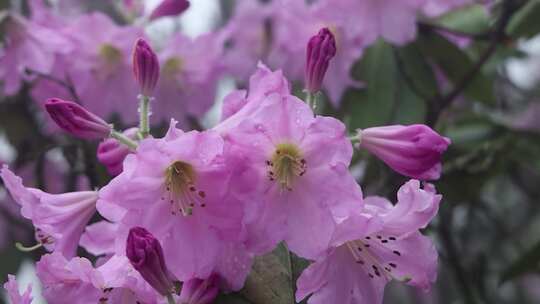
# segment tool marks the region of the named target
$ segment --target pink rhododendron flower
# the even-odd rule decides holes
[[[290,1],[285,0],[273,2],[269,4],[262,4],[255,1],[242,1],[236,9],[235,14],[226,26],[222,33],[226,45],[224,57],[228,71],[240,79],[245,79],[252,70],[259,59],[268,63],[272,68],[281,68],[289,79],[303,81],[305,77],[305,64],[306,46],[310,38],[318,32],[322,27],[328,27],[336,38],[336,56],[329,65],[323,85],[330,97],[332,104],[337,106],[343,93],[348,86],[359,86],[358,82],[353,80],[350,75],[350,70],[352,66],[361,56],[365,43],[363,35],[348,31],[350,20],[344,19],[343,14],[328,10],[321,6],[309,6],[302,1]]]
[[[101,302],[120,303],[134,303],[138,301],[142,303],[158,303],[157,296],[131,266],[124,257],[113,257],[104,264],[98,268],[94,268],[88,259],[77,257],[68,260],[59,253],[51,253],[43,256],[37,264],[37,275],[43,286],[43,296],[50,303],[58,304],[69,303],[97,303]]]
[[[118,224],[105,221],[100,221],[89,225],[85,227],[85,230],[81,237],[80,242],[80,246],[84,248],[87,251],[95,256],[110,255],[114,253],[115,235],[118,229]]]
[[[204,280],[199,279],[195,278],[183,283],[180,298],[181,303],[192,304],[211,304],[218,295],[219,289],[217,285],[218,279],[218,275],[212,274],[208,279]]]
[[[215,101],[217,82],[222,74],[220,59],[222,46],[212,34],[203,35],[193,39],[178,33],[171,39],[167,45],[159,54],[161,70],[160,77],[154,96],[156,98],[152,112],[159,117],[176,118],[182,127],[187,127],[190,118],[199,118],[208,111]]]
[[[131,99],[136,105],[137,83],[133,78],[131,54],[134,42],[138,38],[143,36],[142,29],[130,26],[117,26],[108,16],[95,12],[90,14],[83,15],[69,23],[61,31],[64,37],[68,37],[76,47],[68,54],[60,58],[54,68],[52,76],[72,84],[75,89],[77,96],[73,96],[66,88],[47,79],[40,79],[39,83],[32,89],[32,96],[37,100],[44,100],[53,96],[74,100],[78,96],[78,102],[88,110],[108,120],[113,113],[117,113],[127,123],[137,122],[138,115],[136,107],[125,107],[125,101]]]
[[[251,169],[235,174],[235,181],[239,184],[249,183],[257,186],[253,191],[253,201],[262,201],[262,208],[247,213],[255,215],[249,229],[253,234],[250,242],[256,252],[263,252],[271,248],[279,241],[284,239],[294,252],[304,257],[314,258],[324,251],[332,233],[336,217],[345,217],[349,209],[356,209],[362,206],[361,190],[347,170],[352,154],[352,147],[345,137],[346,133],[345,125],[330,117],[315,116],[308,106],[302,101],[291,95],[280,93],[271,93],[257,101],[248,101],[244,107],[214,128],[222,134],[230,146],[231,154],[242,164],[246,164]],[[248,195],[249,190],[242,188],[243,195]],[[257,204],[250,202],[250,208],[256,208]]]
[[[21,178],[14,175],[5,164],[0,173],[6,187],[15,201],[22,207],[21,212],[24,217],[31,220],[36,229],[36,236],[39,242],[46,246],[47,248],[61,253],[67,257],[72,257],[75,253],[80,237],[87,223],[95,212],[96,204],[98,197],[98,193],[94,191],[86,191],[72,192],[60,194],[50,194],[34,188],[27,188],[23,186]]]
[[[427,126],[418,124],[416,125],[404,126],[398,125],[368,128],[363,130],[358,130],[359,146],[369,151],[377,156],[393,169],[402,174],[411,177],[424,180],[434,180],[439,178],[441,173],[441,158],[442,154],[447,148],[451,141],[447,138],[441,136]]]
[[[321,9],[333,12],[335,14],[341,14],[344,21],[351,26],[348,31],[364,38],[366,44],[372,44],[379,36],[394,44],[402,45],[413,40],[416,36],[416,18],[419,11],[421,11],[426,0],[325,0],[320,2]]]
[[[185,132],[175,128],[173,122],[166,136],[158,139],[148,138],[141,141],[135,154],[131,154],[126,157],[123,172],[100,191],[99,212],[119,224],[116,246],[117,254],[124,252],[125,242],[129,229],[135,226],[143,227],[161,241],[165,259],[171,272],[181,280],[188,280],[194,277],[205,278],[215,271],[228,281],[237,289],[241,287],[249,269],[251,256],[240,243],[236,243],[242,235],[242,218],[243,206],[228,193],[231,174],[226,162],[223,139],[214,131],[199,132],[195,131]],[[237,280],[243,282],[238,286]]]
[[[31,304],[33,299],[31,295],[32,291],[31,284],[27,287],[23,294],[20,294],[17,282],[15,276],[11,275],[8,275],[8,280],[3,286],[6,291],[11,302],[11,304]]]
[[[3,92],[8,95],[15,94],[20,88],[24,80],[29,80],[34,78],[33,74],[26,72],[29,71],[46,74],[51,73],[56,55],[65,54],[71,51],[72,45],[70,41],[54,30],[28,20],[21,16],[15,14],[11,14],[7,17],[6,26],[7,38],[4,48],[0,57],[0,78],[3,82]]]
[[[298,280],[296,298],[298,302],[311,294],[308,304],[329,303],[382,303],[384,287],[390,280],[395,279],[427,290],[436,279],[437,253],[430,239],[421,235],[418,229],[425,227],[437,211],[441,196],[434,193],[434,188],[429,184],[423,191],[418,181],[412,180],[402,186],[398,193],[398,203],[394,206],[388,201],[379,197],[369,197],[365,199],[366,207],[364,213],[356,214],[341,222],[331,242],[332,247],[327,256],[318,260],[304,271]]]
[[[265,100],[267,96],[275,94],[285,95],[290,94],[290,87],[287,79],[285,79],[281,70],[272,71],[262,63],[259,63],[256,72],[249,78],[249,94],[244,90],[238,90],[232,92],[224,98],[222,110],[222,122],[213,129],[220,131],[226,130],[238,125],[247,117],[258,110],[261,103]]]
[[[224,51],[222,58],[227,71],[239,80],[244,81],[249,78],[260,59],[266,61],[272,46],[272,6],[256,0],[244,0],[236,3],[233,15],[229,21],[219,32],[219,36],[223,41],[224,45]]]
[[[351,78],[351,69],[353,65],[361,56],[366,45],[366,40],[363,34],[358,34],[348,29],[356,25],[359,20],[354,19],[354,24],[349,24],[350,20],[343,18],[343,14],[328,10],[321,6],[307,6],[303,1],[283,0],[280,2],[276,2],[273,6],[274,17],[273,42],[272,48],[268,58],[268,64],[275,68],[283,68],[285,75],[292,80],[304,80],[305,68],[304,60],[306,47],[311,37],[316,34],[322,28],[329,28],[336,40],[336,54],[330,63],[322,86],[330,98],[331,103],[335,106],[339,105],[343,94],[348,87],[359,87],[361,83]]]

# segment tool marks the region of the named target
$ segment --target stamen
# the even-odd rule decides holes
[[[270,181],[277,180],[282,189],[292,191],[292,184],[295,178],[305,175],[307,171],[307,162],[302,156],[300,151],[296,145],[286,143],[282,144],[278,144],[275,151],[270,160],[266,160],[265,162],[268,167],[268,177]]]
[[[165,187],[168,194],[168,200],[171,206],[171,214],[175,215],[175,214],[179,213],[185,216],[191,215],[196,206],[205,207],[206,205],[203,201],[206,197],[205,191],[200,190],[195,186],[196,178],[196,174],[194,168],[188,163],[180,161],[176,161],[167,168],[166,172]],[[163,201],[166,198],[162,198]]]

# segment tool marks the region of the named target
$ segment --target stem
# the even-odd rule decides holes
[[[166,294],[168,295],[166,296],[168,304],[176,304],[176,303],[173,296],[171,295],[173,294],[168,293],[170,294]]]
[[[312,109],[314,108],[313,105],[315,101],[315,95],[312,93],[308,91],[306,91],[306,104]]]
[[[122,133],[115,130],[112,130],[110,136],[111,137],[117,140],[121,143],[127,146],[132,150],[134,150],[136,149],[138,145],[137,142],[126,136]]]
[[[144,139],[145,138],[149,135],[149,127],[150,105],[150,97],[142,95],[139,96],[140,102],[139,111],[140,115],[140,119],[139,132],[140,136]]]

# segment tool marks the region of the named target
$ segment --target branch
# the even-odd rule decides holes
[[[66,75],[66,80],[64,80],[54,77],[54,76],[30,69],[26,69],[27,74],[31,74],[43,79],[48,80],[57,84],[63,87],[67,90],[74,100],[75,102],[80,103],[80,99],[72,82],[70,77]]]
[[[486,63],[496,51],[499,43],[507,39],[506,28],[513,14],[522,4],[517,4],[512,0],[505,0],[503,3],[503,9],[501,15],[497,21],[490,35],[491,37],[491,41],[488,47],[480,56],[478,60],[459,82],[455,85],[454,89],[440,99],[440,100],[428,113],[426,120],[426,124],[433,127],[436,123],[441,113],[454,102],[459,95],[464,91]]]

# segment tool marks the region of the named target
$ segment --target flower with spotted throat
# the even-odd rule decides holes
[[[433,186],[428,184],[421,190],[419,181],[411,180],[398,190],[398,203],[394,206],[384,198],[376,197],[366,197],[365,202],[366,206],[362,213],[355,214],[341,222],[332,239],[329,254],[308,267],[298,279],[296,298],[299,302],[311,293],[308,304],[336,303],[349,303],[353,304],[368,303],[378,304],[382,303],[384,287],[390,280],[395,279],[423,289],[428,290],[437,277],[437,252],[431,240],[417,230],[425,227],[437,212],[441,196],[436,194]]]
[[[346,138],[346,128],[342,123],[331,117],[315,116],[311,110],[304,102],[285,91],[273,91],[256,101],[248,100],[245,105],[215,128],[223,135],[231,152],[237,163],[246,165],[249,169],[235,174],[234,184],[246,185],[251,184],[256,186],[250,190],[240,186],[240,194],[250,201],[249,207],[256,209],[254,216],[246,220],[250,234],[248,246],[257,253],[262,253],[272,248],[280,241],[285,240],[290,249],[300,256],[307,258],[315,258],[326,250],[329,239],[335,226],[336,220],[347,216],[350,210],[362,208],[362,197],[361,190],[347,170],[352,156],[352,147]],[[257,108],[252,107],[253,102],[257,102]]]
[[[141,141],[135,153],[128,155],[123,164],[123,172],[116,177],[100,191],[101,198],[98,202],[98,211],[109,220],[118,223],[116,236],[117,254],[122,254],[125,240],[132,226],[143,227],[160,240],[169,270],[181,281],[188,280],[194,277],[205,278],[215,271],[225,280],[235,281],[239,278],[242,284],[251,262],[251,257],[238,240],[242,235],[242,227],[243,205],[228,193],[231,174],[226,161],[223,139],[215,131],[195,131],[185,132],[175,127],[176,122],[172,121],[168,133],[162,138],[147,138]],[[227,261],[235,261],[228,269],[220,266],[225,256],[230,256]],[[229,247],[239,248],[229,255],[224,253]]]

